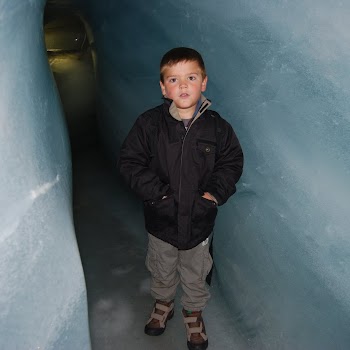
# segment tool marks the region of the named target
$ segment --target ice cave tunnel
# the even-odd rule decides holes
[[[149,277],[144,264],[146,242],[141,203],[121,181],[115,167],[121,143],[139,114],[161,103],[158,69],[161,56],[173,46],[195,47],[204,57],[209,78],[206,94],[215,109],[234,126],[245,154],[245,167],[235,195],[220,208],[213,240],[214,268],[210,287],[213,298],[204,312],[211,350],[241,349],[338,350],[350,348],[350,84],[350,3],[338,0],[264,0],[211,1],[125,0],[0,0],[0,350],[49,349],[61,350],[157,349],[177,350],[186,348],[186,337],[179,310],[162,337],[148,337],[142,332],[152,304],[148,289]]]

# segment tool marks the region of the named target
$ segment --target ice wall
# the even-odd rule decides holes
[[[349,149],[350,129],[349,121],[350,99],[350,50],[348,45],[350,28],[350,4],[343,1],[308,0],[234,1],[227,0],[127,1],[79,1],[84,7],[94,31],[98,58],[99,102],[102,129],[105,143],[113,157],[117,157],[119,144],[140,112],[161,102],[158,84],[158,62],[165,51],[175,46],[193,46],[203,53],[209,76],[209,86],[206,94],[213,102],[213,107],[232,123],[241,141],[245,154],[245,172],[234,198],[221,209],[214,239],[217,274],[237,327],[253,349],[348,349],[350,342],[350,233],[349,187],[350,169]]]
[[[0,349],[90,349],[85,285],[81,263],[74,234],[71,204],[71,165],[69,144],[61,106],[46,56],[42,26],[45,0],[0,0],[0,181]]]

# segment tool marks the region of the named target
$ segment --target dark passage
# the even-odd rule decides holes
[[[96,77],[92,35],[90,34],[88,25],[74,8],[70,6],[65,6],[61,7],[54,3],[48,2],[45,9],[44,20],[44,29],[48,60],[58,88],[69,133],[71,146],[73,153],[90,146],[96,146],[97,140],[96,99]]]

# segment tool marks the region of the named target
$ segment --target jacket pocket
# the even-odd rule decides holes
[[[175,225],[176,221],[177,212],[174,197],[172,194],[164,199],[155,200],[151,200],[144,203],[144,211],[145,215],[146,227],[150,232],[158,232],[169,226]]]
[[[202,154],[206,156],[210,156],[214,155],[215,156],[216,149],[216,145],[215,145],[211,143],[199,140],[198,139],[197,148],[200,152],[201,151]]]
[[[198,194],[198,195],[195,199],[193,208],[192,217],[192,222],[197,223],[201,222],[204,224],[210,224],[210,225],[214,224],[215,219],[217,214],[217,205],[214,201],[204,198]]]
[[[203,175],[204,174],[208,174],[208,175],[213,171],[215,163],[216,151],[216,146],[213,144],[207,142],[199,141],[198,140],[196,147],[196,151],[194,156],[193,157],[195,166],[200,169],[200,173]]]

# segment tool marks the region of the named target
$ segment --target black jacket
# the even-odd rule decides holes
[[[243,162],[243,153],[238,140],[230,124],[213,111],[207,109],[211,102],[203,97],[199,111],[187,132],[171,100],[165,100],[163,104],[145,112],[136,121],[122,146],[118,165],[121,174],[131,188],[141,197],[144,202],[145,225],[148,232],[180,249],[191,249],[208,237],[212,231],[217,213],[217,204],[213,201],[202,198],[203,192],[208,192],[215,197],[219,205],[223,205],[236,190],[235,185],[242,174]]]

